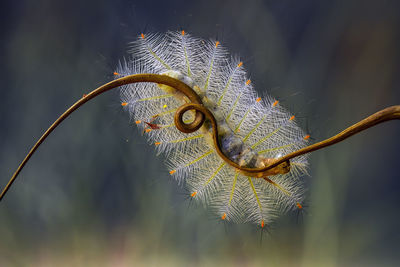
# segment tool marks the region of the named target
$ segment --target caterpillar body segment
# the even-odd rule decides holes
[[[240,166],[251,168],[263,167],[273,160],[305,146],[308,142],[305,134],[296,124],[295,120],[276,100],[269,97],[259,98],[246,74],[243,64],[239,59],[230,57],[224,47],[217,41],[209,41],[195,38],[185,32],[169,32],[165,36],[153,34],[142,34],[132,45],[132,58],[122,63],[116,72],[120,75],[128,75],[138,73],[152,73],[166,75],[184,82],[198,94],[203,104],[215,117],[218,127],[218,138],[223,154]],[[158,152],[165,155],[170,174],[175,179],[190,192],[190,197],[201,202],[208,207],[222,220],[238,223],[253,222],[263,227],[269,224],[281,213],[298,208],[298,204],[303,202],[304,192],[301,176],[307,171],[307,157],[303,156],[293,159],[290,170],[270,172],[268,176],[257,178],[247,176],[228,164],[216,153],[212,136],[213,129],[211,124],[207,119],[199,130],[189,134],[180,132],[174,125],[174,113],[182,105],[190,102],[187,97],[169,86],[142,83],[122,86],[121,91],[121,102],[127,104],[122,107],[129,112],[133,121],[142,129],[150,144],[154,144]],[[184,113],[183,121],[188,123],[194,120],[195,112],[190,110]]]

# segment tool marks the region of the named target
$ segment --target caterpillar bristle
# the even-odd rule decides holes
[[[275,159],[306,146],[309,137],[296,124],[296,119],[280,105],[279,101],[268,96],[258,97],[239,58],[230,56],[219,40],[203,40],[193,37],[184,30],[177,32],[169,32],[165,35],[155,34],[141,34],[137,40],[131,44],[131,58],[122,62],[116,72],[120,76],[138,73],[148,73],[163,74],[181,80],[194,90],[201,98],[204,105],[211,111],[218,122],[219,137],[223,147],[232,159],[245,166],[257,166],[267,158]],[[216,153],[211,136],[211,126],[206,122],[198,131],[188,134],[180,132],[174,125],[174,116],[176,109],[189,100],[171,87],[154,84],[142,83],[123,86],[121,90],[121,103],[130,114],[131,118],[141,130],[147,129],[145,136],[149,142],[155,145],[157,152],[165,155],[170,175],[190,193],[190,199],[198,201],[210,208],[220,220],[237,223],[252,222],[263,228],[271,223],[281,214],[299,208],[304,199],[304,189],[301,177],[307,170],[307,157],[303,156],[293,159],[290,172],[266,177],[263,179],[245,176],[227,163]],[[183,120],[188,123],[194,119],[194,112],[185,112]]]

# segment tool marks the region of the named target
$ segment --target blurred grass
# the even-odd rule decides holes
[[[399,191],[398,159],[400,127],[397,122],[389,122],[331,148],[310,155],[310,177],[304,177],[310,185],[309,206],[302,222],[296,224],[296,216],[292,214],[282,217],[260,241],[261,232],[251,225],[222,225],[201,207],[189,205],[182,190],[170,178],[162,160],[128,122],[128,116],[120,111],[117,92],[100,97],[69,118],[49,139],[32,159],[0,206],[0,266],[210,266],[221,265],[244,266],[397,266],[399,261],[398,204],[400,200]],[[272,94],[291,110],[298,113],[298,120],[317,141],[329,136],[358,120],[384,107],[400,103],[399,76],[399,4],[395,1],[329,1],[254,1],[248,4],[237,1],[205,1],[192,3],[145,1],[28,1],[8,2],[2,12],[2,41],[0,45],[0,96],[3,101],[0,107],[0,184],[4,185],[31,145],[59,114],[84,93],[111,79],[115,67],[125,54],[129,41],[142,31],[163,32],[182,28],[202,38],[217,38],[234,54],[239,54],[259,92]]]

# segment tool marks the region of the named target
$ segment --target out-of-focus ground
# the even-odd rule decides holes
[[[155,151],[129,122],[128,114],[122,113],[117,92],[110,92],[86,105],[60,126],[32,158],[0,206],[0,266],[304,266],[398,266],[400,259],[399,209],[400,197],[399,153],[400,149],[400,123],[396,121],[385,123],[333,147],[313,153],[310,158],[310,177],[305,177],[310,188],[306,213],[299,221],[295,214],[284,215],[260,241],[261,231],[252,225],[223,225],[203,208],[189,205],[185,193],[170,177],[161,157],[157,157]],[[272,95],[297,116],[297,121],[318,141],[334,134],[362,118],[390,105],[400,104],[400,4],[396,1],[250,1],[81,1],[20,0],[2,3],[0,10],[0,98],[0,185],[4,186],[28,150],[47,127],[68,107],[85,93],[112,79],[112,74],[118,63],[126,54],[129,42],[142,32],[163,32],[183,29],[198,37],[218,39],[234,55],[239,55],[258,91]]]

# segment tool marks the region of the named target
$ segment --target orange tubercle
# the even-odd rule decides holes
[[[141,33],[141,38],[144,39],[145,37],[143,33]]]
[[[252,82],[251,81],[250,79],[246,81],[246,85],[248,85]]]
[[[294,114],[293,116],[291,116],[289,120],[291,121],[295,118]]]
[[[157,146],[161,144],[161,142],[155,142],[156,147]],[[151,130],[151,129],[150,128],[150,130]]]
[[[125,106],[129,103],[126,102],[123,102],[122,101],[121,106]]]
[[[263,219],[261,222],[261,227],[264,228],[265,224]]]
[[[243,65],[243,62],[239,62],[237,66],[240,67]]]
[[[195,197],[197,193],[197,191],[196,191],[192,193],[191,196],[191,197]]]
[[[220,43],[219,41],[216,41],[215,45],[216,49]]]
[[[296,206],[300,209],[304,208],[302,206],[302,205],[298,202],[297,201]]]
[[[225,220],[227,215],[226,214],[225,212],[221,217],[222,220]]]
[[[177,171],[175,170],[171,170],[169,173],[172,175],[173,174]]]
[[[181,32],[182,36],[186,35],[185,34],[185,31],[183,29]]]
[[[261,97],[258,97],[256,100],[256,102],[260,102],[261,101]]]
[[[275,101],[272,106],[275,107],[279,102],[280,101],[276,100]]]
[[[140,124],[141,122],[141,120],[139,120],[135,121],[136,124]]]
[[[117,72],[112,73],[116,76],[121,75]]]
[[[306,135],[304,138],[304,140],[308,140],[310,137],[310,135]]]
[[[149,128],[144,130],[146,131],[144,132],[148,133],[153,130]],[[157,145],[159,144],[156,144],[160,142],[158,142],[154,143]]]

